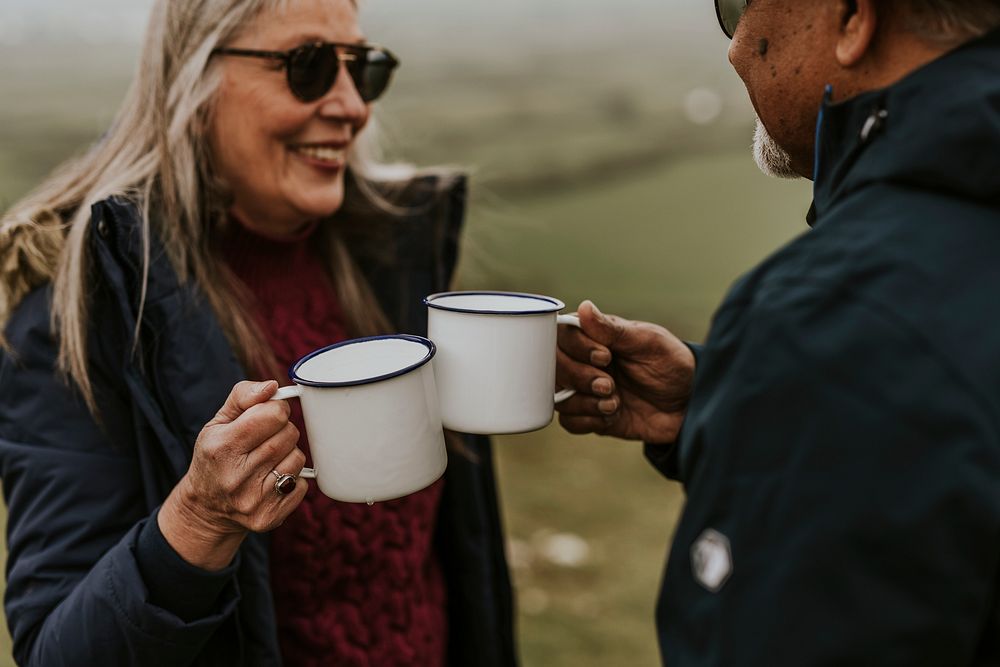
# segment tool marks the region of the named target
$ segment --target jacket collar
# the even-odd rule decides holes
[[[1000,188],[1000,174],[995,156],[1000,155],[1000,29],[966,44],[919,69],[888,88],[871,91],[839,103],[832,102],[832,90],[828,86],[818,118],[814,178],[814,199],[810,225],[820,220],[833,205],[854,191],[876,182],[888,182],[947,193],[971,199],[996,202]]]

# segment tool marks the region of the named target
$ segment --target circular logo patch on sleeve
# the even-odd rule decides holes
[[[713,529],[705,529],[691,547],[691,553],[692,571],[698,583],[709,591],[714,593],[720,591],[731,575],[733,568],[732,554],[729,539],[721,533]]]

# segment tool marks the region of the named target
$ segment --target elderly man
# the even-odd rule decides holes
[[[668,562],[657,614],[661,654],[670,667],[693,665],[1000,665],[1000,1],[988,0],[716,0],[720,21],[733,40],[728,57],[744,81],[759,118],[755,154],[760,167],[773,175],[810,177],[816,182],[809,230],[738,282],[716,314],[705,346],[686,346],[660,326],[603,315],[589,302],[579,307],[583,330],[560,331],[559,380],[580,392],[561,407],[561,422],[570,432],[593,432],[646,442],[647,455],[662,472],[685,482],[688,499]]]

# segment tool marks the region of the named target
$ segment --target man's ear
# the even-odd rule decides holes
[[[838,7],[840,14],[840,30],[836,47],[836,56],[840,65],[844,67],[851,67],[859,63],[870,50],[877,31],[878,23],[878,15],[876,7],[876,0],[839,0]]]

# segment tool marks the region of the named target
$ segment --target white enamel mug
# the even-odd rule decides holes
[[[435,344],[424,338],[406,335],[394,335],[350,340],[315,351],[296,362],[288,373],[294,385],[280,388],[272,400],[300,398],[314,467],[303,469],[299,476],[314,478],[323,494],[340,501],[372,503],[401,497],[425,488],[441,477],[448,465],[438,404],[432,360],[436,352]]]
[[[574,395],[572,389],[555,392],[557,324],[580,325],[575,316],[557,314],[566,306],[560,301],[548,296],[507,292],[450,292],[431,295],[423,300],[428,307],[428,337],[436,344],[435,373],[443,426],[464,433],[487,434],[521,433],[541,429],[552,421],[555,403]]]

